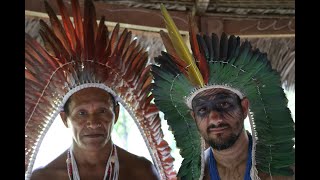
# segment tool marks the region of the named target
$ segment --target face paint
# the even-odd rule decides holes
[[[222,89],[211,89],[198,94],[193,100],[192,103],[193,111],[197,126],[199,131],[202,136],[211,147],[218,150],[222,150],[228,148],[234,144],[243,130],[244,113],[242,107],[240,98],[234,93],[228,90]]]
[[[211,111],[215,111],[222,115],[232,115],[229,113],[231,113],[237,109],[241,103],[240,104],[240,100],[236,95],[232,94],[218,94],[213,96],[211,95],[202,96],[198,98],[194,99],[192,104],[195,115],[201,118],[201,119],[208,116],[209,115]]]

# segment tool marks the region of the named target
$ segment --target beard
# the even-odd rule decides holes
[[[232,133],[230,137],[229,137],[225,140],[220,136],[219,136],[215,139],[211,139],[207,138],[206,141],[213,149],[218,150],[218,151],[227,149],[233,145],[238,139],[244,127],[242,125],[242,127],[238,134],[234,133]]]

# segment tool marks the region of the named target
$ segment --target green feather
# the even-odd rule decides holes
[[[187,90],[193,87],[188,81],[182,74],[176,76],[169,72],[155,66],[152,67],[152,72],[157,78],[154,79],[156,85],[152,91],[155,98],[155,103],[164,114],[164,117],[168,122],[169,127],[174,130],[173,133],[177,143],[176,145],[180,150],[180,154],[184,159],[178,174],[179,177],[189,178],[194,179],[198,179],[200,176],[200,171],[199,166],[201,159],[201,148],[200,135],[187,107],[185,105],[184,101],[184,97],[188,96],[190,92]]]

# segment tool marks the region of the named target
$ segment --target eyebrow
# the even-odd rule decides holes
[[[210,95],[204,96],[198,97],[200,98],[194,99],[194,102],[193,100],[192,105],[193,109],[197,107],[205,105],[209,100],[215,102],[213,103],[218,103],[223,101],[232,102],[237,102],[237,97],[232,94],[220,93],[222,94],[218,94],[214,95],[213,99],[208,98],[208,96],[212,96]]]
[[[214,98],[214,100],[217,99],[236,99],[236,98],[233,94],[225,93],[218,93],[220,94],[210,95],[211,94],[207,95],[201,96],[193,100],[197,101],[200,100],[198,101],[202,101],[206,100],[205,101],[209,99],[213,100]]]
[[[80,104],[74,107],[72,111],[76,111],[80,109],[85,109],[91,106],[92,106],[92,105],[86,102],[81,104]],[[97,107],[96,109],[98,108],[105,107],[109,108],[110,106],[112,109],[112,105],[108,106],[105,102],[96,102],[95,106],[93,107]]]

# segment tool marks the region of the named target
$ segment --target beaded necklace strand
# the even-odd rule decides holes
[[[111,152],[109,156],[103,180],[117,180],[119,175],[119,164],[116,147],[113,143],[112,147]],[[66,159],[68,175],[70,180],[80,180],[80,178],[77,166],[71,147],[70,147],[67,154],[67,161]]]

